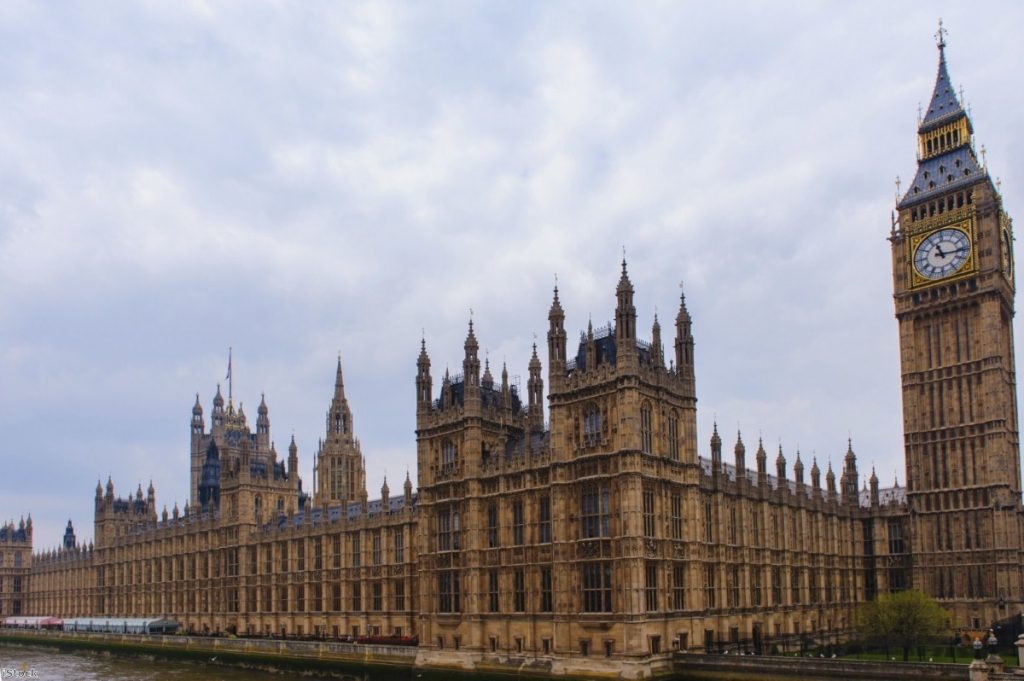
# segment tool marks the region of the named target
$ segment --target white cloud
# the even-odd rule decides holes
[[[339,349],[345,358],[347,387],[376,494],[386,467],[393,494],[414,458],[412,379],[422,329],[438,375],[459,368],[470,307],[493,364],[523,376],[535,332],[543,357],[552,283],[557,272],[570,333],[612,317],[621,246],[626,245],[643,330],[658,308],[668,346],[683,278],[697,338],[700,446],[705,450],[714,413],[725,433],[741,423],[751,457],[757,431],[786,450],[838,461],[851,432],[865,473],[874,460],[884,481],[903,467],[898,364],[887,241],[894,176],[913,172],[915,104],[929,97],[936,63],[930,37],[937,14],[947,19],[951,72],[965,83],[978,131],[1012,214],[1024,210],[1012,160],[1022,144],[1016,117],[1023,95],[1012,86],[1021,57],[1018,5],[993,2],[980,11],[949,3],[902,6],[597,4],[443,6],[379,3],[234,6],[194,2],[127,7],[0,5],[0,400],[7,472],[1,487],[11,516],[32,505],[40,546],[53,545],[69,514],[86,536],[94,475],[112,473],[120,490],[153,477],[161,505],[187,495],[187,418],[195,390],[207,405],[233,345],[238,395],[251,406],[265,390],[279,446],[295,431],[307,487]],[[31,502],[10,493],[51,489],[60,502]]]

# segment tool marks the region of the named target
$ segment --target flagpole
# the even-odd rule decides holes
[[[232,349],[229,345],[229,360],[227,376],[229,384],[229,404],[231,404],[233,399],[233,386],[232,363]]]

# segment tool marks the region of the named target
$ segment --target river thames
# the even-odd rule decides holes
[[[99,653],[68,652],[42,647],[0,645],[0,681],[19,679],[91,681],[187,681],[191,679],[202,679],[206,681],[279,681],[290,678],[314,679],[335,679],[342,678],[363,681],[394,681],[411,678],[409,672],[390,672],[378,669],[352,674],[325,676],[289,671],[274,673],[217,664],[215,659],[211,662],[158,659],[147,656],[123,656]]]

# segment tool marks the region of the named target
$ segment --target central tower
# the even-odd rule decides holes
[[[1021,595],[1021,487],[1012,324],[1015,292],[1012,247],[1012,222],[1003,208],[1001,197],[973,147],[973,125],[952,87],[945,58],[944,29],[938,33],[939,64],[933,95],[918,128],[918,165],[915,178],[898,205],[891,232],[895,309],[899,327],[906,462],[914,561],[914,587],[939,599],[954,613],[954,626],[983,626],[1015,614],[1006,605]]]

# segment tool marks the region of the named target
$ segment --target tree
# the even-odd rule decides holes
[[[904,662],[908,660],[911,648],[922,644],[926,639],[938,636],[947,629],[948,613],[931,598],[922,592],[914,590],[908,590],[879,596],[876,600],[863,604],[858,608],[856,616],[856,628],[863,638],[902,646]]]

